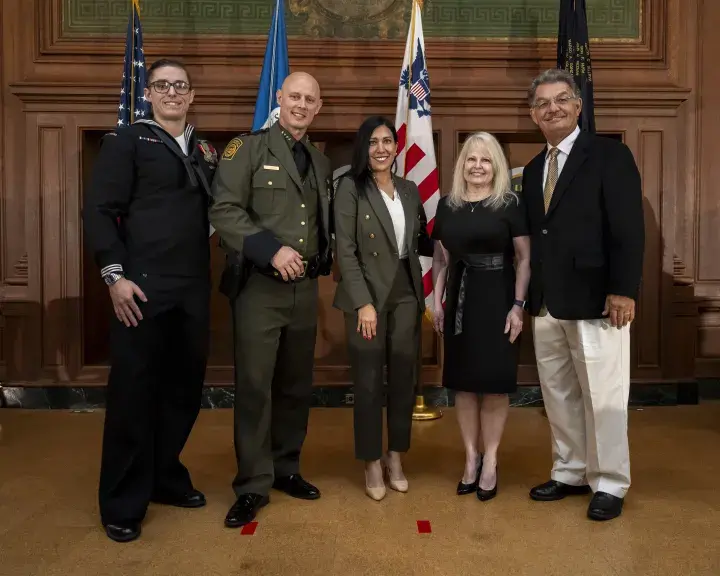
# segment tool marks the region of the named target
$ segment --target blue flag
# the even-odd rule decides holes
[[[150,102],[146,100],[144,93],[146,85],[146,72],[143,48],[143,42],[138,0],[131,0],[131,11],[128,22],[122,81],[117,121],[117,126],[128,126],[136,120],[150,116]]]
[[[277,0],[269,32],[254,114],[252,129],[254,131],[271,126],[277,121],[279,114],[279,107],[276,97],[276,91],[282,87],[282,83],[289,74],[289,64],[284,12],[284,4],[282,0]]]

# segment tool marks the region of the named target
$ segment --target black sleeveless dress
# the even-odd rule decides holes
[[[515,392],[517,385],[519,337],[512,345],[504,332],[507,315],[513,304],[515,293],[515,278],[513,237],[529,235],[529,231],[522,199],[513,199],[503,207],[496,209],[489,208],[481,202],[467,203],[461,208],[452,211],[445,197],[439,201],[431,237],[442,242],[450,257],[446,290],[444,345],[443,385],[449,389],[474,393],[505,394]]]

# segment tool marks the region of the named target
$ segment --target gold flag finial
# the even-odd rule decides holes
[[[424,0],[415,0],[415,1],[420,9],[421,11],[423,8],[423,6]]]

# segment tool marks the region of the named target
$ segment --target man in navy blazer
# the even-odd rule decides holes
[[[528,96],[531,116],[547,140],[547,147],[524,168],[523,187],[531,233],[531,274],[528,308],[533,320],[534,345],[543,398],[552,433],[553,463],[550,481],[530,490],[533,500],[547,501],[594,492],[586,514],[597,521],[619,517],[630,482],[627,412],[630,380],[630,326],[635,316],[643,263],[644,229],[641,177],[630,149],[620,141],[579,131],[578,120],[582,107],[581,96],[571,74],[554,68],[543,73],[532,82]]]

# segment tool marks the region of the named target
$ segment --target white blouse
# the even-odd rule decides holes
[[[400,259],[407,258],[407,249],[405,237],[405,228],[406,228],[404,211],[401,199],[399,197],[397,190],[394,190],[394,196],[392,200],[384,191],[381,194],[389,211],[392,221],[396,239]]]

